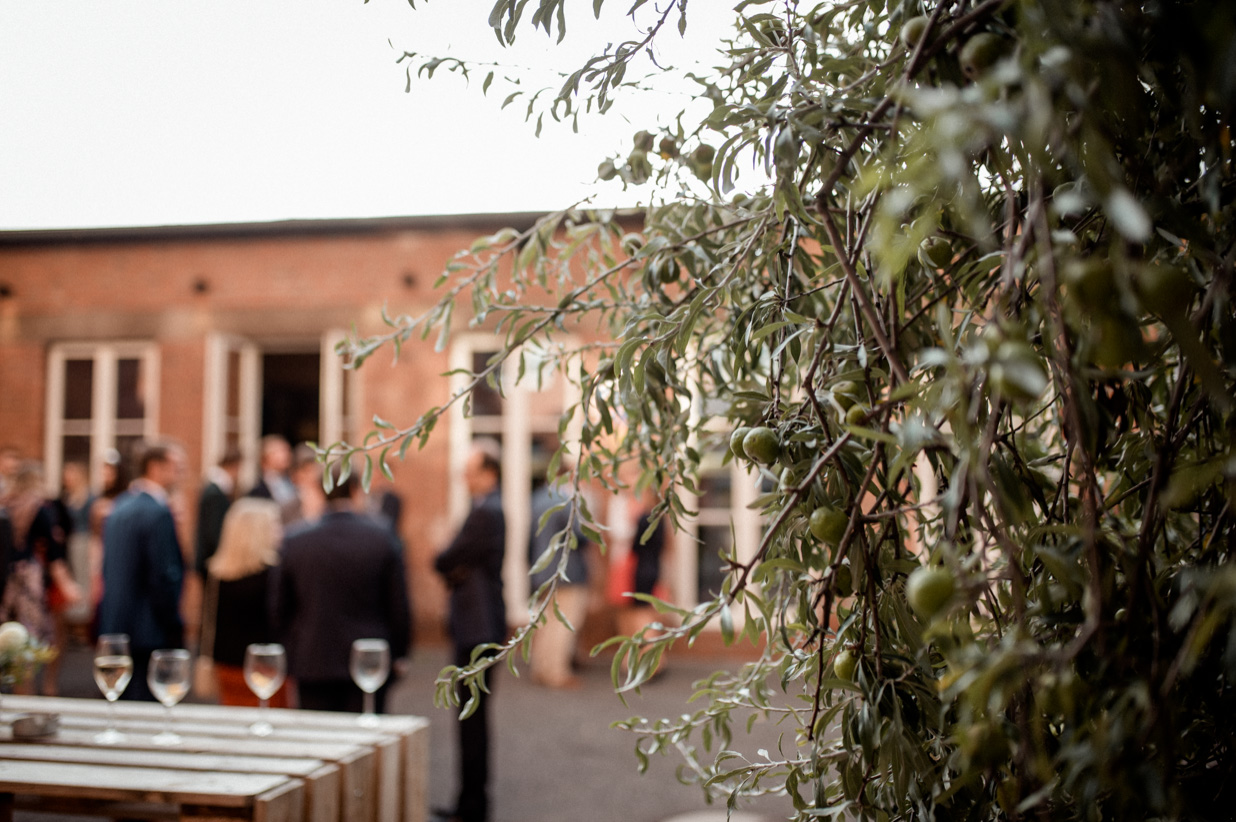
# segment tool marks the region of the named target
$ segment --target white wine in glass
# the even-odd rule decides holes
[[[385,682],[389,675],[390,665],[390,657],[389,646],[386,640],[378,638],[356,639],[352,644],[350,662],[350,672],[353,680],[364,693],[364,711],[358,718],[358,724],[369,727],[375,727],[378,723],[375,707],[375,693]]]
[[[268,719],[268,701],[280,688],[286,678],[286,654],[282,645],[273,643],[247,645],[244,664],[244,677],[249,689],[259,698],[259,719],[250,726],[250,731],[257,736],[268,736],[274,731]]]
[[[94,659],[94,677],[97,685],[109,704],[109,722],[106,730],[96,735],[95,740],[101,744],[116,744],[126,737],[116,729],[115,702],[128,686],[133,670],[133,663],[130,651],[128,634],[102,634],[98,639]]]
[[[160,745],[176,745],[181,743],[181,737],[173,731],[172,720],[172,707],[188,694],[191,672],[191,657],[186,649],[162,649],[152,652],[147,675],[147,683],[153,695],[166,709],[166,729],[154,737],[153,741]]]

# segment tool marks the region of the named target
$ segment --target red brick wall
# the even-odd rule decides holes
[[[186,445],[192,480],[184,492],[186,500],[195,500],[201,471],[205,340],[211,331],[234,333],[270,346],[291,341],[312,346],[331,327],[380,333],[383,304],[392,314],[419,313],[432,303],[431,285],[450,258],[482,232],[499,228],[501,221],[488,225],[405,227],[375,232],[237,236],[182,237],[155,230],[147,233],[101,232],[57,242],[0,242],[0,281],[12,294],[0,300],[0,443],[16,442],[28,456],[42,456],[47,349],[58,341],[136,339],[157,341],[160,352],[160,428]],[[403,526],[417,621],[431,633],[440,625],[445,598],[430,563],[450,525],[446,522],[448,449],[444,424],[426,450],[410,449],[408,462],[395,465],[395,488],[406,500]],[[392,366],[389,351],[375,356],[360,370],[361,425],[367,426],[374,414],[403,423],[448,397],[446,353],[435,353],[431,342],[406,346],[399,364]]]

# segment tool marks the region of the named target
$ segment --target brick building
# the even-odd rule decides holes
[[[281,433],[291,441],[359,441],[375,416],[404,423],[451,396],[450,370],[483,363],[495,337],[458,328],[442,352],[430,342],[407,346],[397,363],[384,351],[355,372],[343,370],[332,348],[353,327],[367,334],[382,330],[381,311],[416,315],[433,303],[432,284],[452,256],[482,233],[530,225],[537,215],[490,215],[141,228],[0,232],[0,440],[44,461],[50,478],[68,458],[88,459],[95,479],[105,450],[157,435],[173,436],[187,446],[194,479],[233,443],[247,455],[241,486],[256,476],[257,441],[265,433]],[[474,435],[497,435],[504,443],[508,529],[507,599],[512,623],[526,620],[526,563],[521,535],[528,533],[528,483],[508,478],[530,476],[538,454],[552,450],[568,387],[551,383],[536,391],[524,388],[477,397],[472,418],[456,411],[425,447],[395,466],[395,488],[405,499],[403,531],[417,621],[425,637],[439,631],[446,595],[431,568],[432,558],[466,510],[467,499],[459,478],[468,443]],[[744,505],[755,489],[732,469],[718,467],[710,474],[698,524],[676,536],[665,573],[673,599],[687,606],[718,581],[717,542],[729,542],[733,517],[737,539],[755,545],[759,530]],[[610,551],[620,556],[630,538],[623,501],[606,501],[615,541]],[[603,604],[603,574],[597,574],[595,603]],[[184,489],[186,500],[196,499],[196,481]]]

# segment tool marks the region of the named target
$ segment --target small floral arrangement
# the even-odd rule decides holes
[[[56,650],[31,637],[25,626],[18,622],[7,622],[0,625],[0,683],[9,685],[23,682],[35,674],[38,668],[55,658]]]

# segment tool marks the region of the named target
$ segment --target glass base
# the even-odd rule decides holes
[[[94,738],[96,743],[107,745],[117,744],[125,740],[125,735],[121,732],[113,728],[110,728],[97,734]]]
[[[275,731],[271,723],[261,720],[250,725],[250,731],[253,735],[260,736],[269,736]]]
[[[380,723],[378,714],[372,713],[363,713],[357,716],[357,724],[362,727],[370,728],[374,728],[378,727]]]
[[[152,740],[155,744],[163,746],[172,746],[181,744],[183,741],[182,737],[174,732],[169,730],[160,733],[154,736]]]

